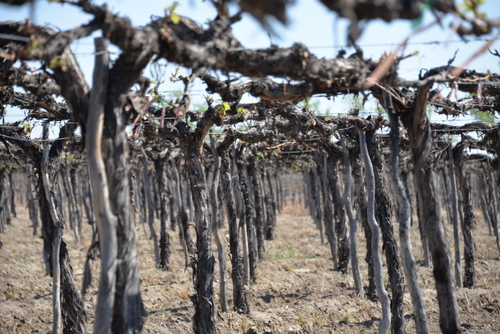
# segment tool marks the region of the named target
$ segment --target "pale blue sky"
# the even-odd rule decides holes
[[[233,26],[233,34],[248,48],[264,48],[269,46],[271,42],[280,46],[287,47],[296,42],[305,43],[317,57],[334,57],[342,46],[346,46],[346,20],[338,18],[335,14],[324,7],[319,1],[297,0],[295,5],[289,8],[290,23],[286,28],[278,23],[272,26],[278,34],[269,38],[268,33],[250,16],[244,15],[244,19]],[[441,27],[437,25],[417,36],[412,37],[405,53],[419,52],[418,56],[405,60],[401,65],[400,74],[407,79],[417,79],[419,69],[445,65],[453,55],[455,50],[459,49],[454,65],[460,65],[483,45],[485,41],[476,41],[474,37],[470,37],[471,41],[466,44],[459,42],[459,37],[448,29],[454,18],[448,15]],[[389,52],[412,33],[411,22],[399,20],[391,23],[376,20],[366,24],[363,34],[358,42],[363,49],[367,58],[379,59],[384,52]],[[32,19],[36,24],[47,24],[56,29],[69,29],[89,21],[91,17],[82,13],[79,9],[69,5],[64,5],[41,0],[35,3]],[[143,25],[149,22],[152,16],[162,16],[165,10],[173,1],[159,1],[155,0],[144,2],[128,0],[95,1],[99,3],[106,2],[111,10],[131,19],[135,25]],[[191,0],[181,0],[175,12],[189,17],[202,24],[215,17],[216,13],[209,1]],[[93,43],[91,37],[74,43],[71,47],[78,57],[88,81],[91,77],[93,62]],[[30,15],[30,6],[12,7],[0,4],[0,21],[9,20],[23,20]],[[500,73],[500,58],[485,54],[474,61],[469,67],[483,72],[489,70],[494,73]],[[492,19],[500,16],[500,0],[488,0],[483,9]],[[6,121],[12,121],[22,115],[19,110],[12,110],[7,114]],[[167,90],[179,90],[181,86],[176,86],[167,81],[170,73],[166,73],[166,83],[162,89]],[[434,17],[426,12],[425,23],[432,21]],[[500,44],[497,39],[491,49],[500,49]],[[430,42],[438,42],[438,44],[421,44]],[[144,74],[149,77],[149,70]]]

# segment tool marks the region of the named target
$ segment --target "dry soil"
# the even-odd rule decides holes
[[[306,211],[299,205],[289,204],[278,217],[277,238],[266,243],[266,257],[259,263],[257,283],[247,287],[251,315],[240,315],[234,312],[218,313],[216,330],[220,333],[376,333],[381,314],[379,303],[358,298],[354,291],[352,276],[342,274],[334,270],[328,246],[321,244],[319,235]],[[18,215],[0,236],[3,246],[0,250],[0,333],[50,333],[52,324],[51,299],[51,278],[46,276],[42,256],[42,241],[39,235],[33,237],[31,223],[24,205],[18,204]],[[190,268],[186,269],[184,255],[176,232],[171,232],[172,242],[171,271],[155,269],[151,240],[145,236],[143,225],[139,225],[139,257],[142,293],[148,313],[145,329],[145,333],[191,333],[193,309],[190,297],[193,293],[192,272]],[[494,237],[490,236],[481,216],[478,215],[474,231],[475,249],[476,287],[472,289],[458,288],[457,293],[463,333],[500,333],[500,260]],[[439,333],[438,312],[432,270],[421,265],[422,254],[417,230],[414,225],[411,230],[415,257],[418,262],[418,273],[429,319],[431,333]],[[86,250],[90,242],[90,227],[85,224],[80,242],[76,242],[69,228],[65,229],[64,239],[68,244],[76,281],[80,290]],[[92,316],[96,300],[96,279],[84,300],[89,315],[88,328],[92,333]],[[405,293],[405,316],[407,333],[415,333],[415,326],[409,295]],[[362,275],[366,284],[367,268],[364,258],[364,238],[359,234],[359,257]],[[228,297],[231,303],[230,265],[228,256]],[[218,304],[218,274],[214,288]],[[93,263],[94,274],[98,274],[98,263]],[[448,235],[452,236],[451,231],[448,227]]]

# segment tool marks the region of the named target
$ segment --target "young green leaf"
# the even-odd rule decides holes
[[[180,21],[180,16],[176,13],[172,12],[170,15],[170,20],[173,22],[171,23],[178,24]]]

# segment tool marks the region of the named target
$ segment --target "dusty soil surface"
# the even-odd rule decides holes
[[[251,311],[251,315],[243,316],[234,312],[220,313],[217,317],[217,328],[220,333],[376,333],[381,314],[379,304],[358,298],[354,292],[352,277],[332,270],[332,262],[327,245],[321,245],[320,237],[306,211],[297,205],[289,205],[278,218],[278,236],[276,240],[268,241],[266,257],[258,266],[258,279],[256,284],[247,287]],[[33,237],[31,225],[26,211],[18,204],[18,215],[0,236],[3,246],[0,250],[0,333],[50,333],[52,324],[51,299],[51,278],[46,276],[42,256],[42,241],[39,235]],[[149,315],[145,327],[145,333],[191,333],[193,309],[189,296],[193,294],[191,269],[185,269],[183,252],[176,232],[172,233],[172,248],[171,271],[155,270],[152,249],[152,241],[145,237],[143,229],[139,225],[140,249],[139,255],[143,298]],[[476,247],[476,289],[459,288],[457,292],[461,316],[463,333],[500,333],[500,258],[493,238],[479,215],[474,233]],[[439,332],[437,303],[431,269],[418,266],[419,278],[429,318],[431,334]],[[68,244],[76,281],[80,288],[86,251],[90,241],[90,228],[85,225],[80,243],[75,241],[70,229],[66,229],[64,238]],[[96,280],[85,299],[89,315],[88,329],[92,333],[92,315],[96,300]],[[405,294],[405,318],[408,333],[416,332],[409,295]],[[367,268],[364,259],[364,239],[360,234],[359,239],[361,272],[366,282]],[[422,259],[416,227],[412,227],[413,248],[417,261]],[[228,277],[228,297],[231,303],[231,283]],[[218,302],[218,279],[215,284],[216,302]],[[98,263],[93,263],[94,274],[98,273]]]

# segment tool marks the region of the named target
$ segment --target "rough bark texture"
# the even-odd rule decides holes
[[[424,334],[428,333],[428,321],[424,303],[418,281],[417,273],[409,236],[410,214],[411,216],[410,201],[407,194],[407,190],[402,181],[399,164],[399,131],[398,116],[393,108],[392,99],[386,94],[384,94],[384,106],[388,113],[390,120],[390,166],[391,170],[390,172],[395,190],[395,196],[398,203],[397,214],[397,219],[399,223],[399,233],[401,248],[401,256],[406,278],[408,288],[410,293],[416,325],[416,332],[419,334]]]
[[[470,183],[470,173],[465,171],[465,168],[463,164],[463,151],[468,145],[467,139],[463,139],[454,149],[455,166],[458,178],[458,181],[461,186],[462,202],[463,214],[464,218],[462,221],[462,231],[464,243],[464,259],[465,265],[463,287],[473,288],[475,284],[474,257],[474,245],[472,233],[472,229],[475,224],[475,218],[472,205],[472,195]]]
[[[450,186],[451,199],[450,197],[451,210],[450,215],[452,220],[455,252],[455,259],[454,263],[455,273],[455,283],[458,287],[463,285],[461,265],[460,235],[460,228],[458,210],[458,202],[457,183],[455,170],[454,166],[453,151],[450,143],[448,150],[449,155],[449,172]]]
[[[248,186],[246,174],[246,168],[245,161],[242,156],[237,156],[236,160],[239,178],[241,192],[243,196],[244,204],[245,220],[245,224],[247,229],[249,261],[249,271],[250,279],[255,283],[257,272],[257,244],[254,230],[255,230],[253,222],[252,224],[253,216],[253,203],[250,197],[250,194],[248,190]]]
[[[418,224],[418,228],[422,245],[423,252],[424,257],[423,261],[425,267],[430,267],[431,257],[429,249],[429,245],[425,228],[425,224],[424,222],[426,218],[424,212],[424,204],[423,206],[424,199],[421,187],[418,186],[417,182],[417,178],[415,172],[413,172],[414,188],[416,192],[416,197]]]
[[[152,190],[150,185],[149,176],[149,163],[146,157],[143,162],[143,184],[144,190],[147,206],[148,212],[147,216],[148,224],[150,231],[150,235],[153,242],[153,250],[155,261],[157,268],[160,264],[160,258],[158,240],[155,228],[154,227],[154,210],[155,212],[154,204],[152,196]],[[143,150],[143,154],[145,157],[145,153]]]
[[[342,142],[344,157],[345,178],[344,193],[344,201],[347,214],[350,224],[350,241],[351,263],[352,272],[354,280],[356,292],[360,298],[364,298],[364,293],[361,276],[359,270],[357,251],[357,245],[356,238],[357,226],[351,200],[352,192],[351,158],[347,147],[345,141]]]
[[[49,161],[48,163],[49,146],[48,142],[49,124],[45,123],[43,127],[43,137],[44,141],[43,148],[43,159],[42,157],[40,172],[43,185],[43,190],[48,201],[48,208],[51,218],[54,223],[54,231],[52,237],[52,275],[53,279],[52,286],[53,322],[52,331],[53,334],[61,334],[62,327],[61,304],[61,272],[59,264],[60,260],[60,249],[62,240],[63,218],[59,216],[56,210],[56,206],[52,192],[53,186],[49,179]]]
[[[122,108],[125,102],[125,98],[123,94],[135,81],[134,73],[145,59],[131,59],[133,55],[122,55],[116,61],[109,74],[114,80],[108,82],[108,90],[104,112],[104,123],[103,154],[110,193],[111,211],[117,218],[117,237],[118,247],[117,256],[116,293],[113,311],[112,333],[134,333],[143,331],[144,317],[146,313],[143,304],[139,286],[139,276],[137,258],[137,231],[129,209],[129,175],[128,146],[125,132],[126,120]],[[134,69],[129,77],[120,77],[117,72],[126,67]]]
[[[441,215],[438,209],[433,174],[430,157],[431,137],[429,122],[426,112],[429,85],[417,90],[413,112],[409,118],[402,118],[404,124],[408,131],[412,153],[417,187],[422,197],[421,204],[423,216],[423,224],[432,257],[434,275],[440,311],[440,327],[444,334],[461,333],[459,312],[454,282],[452,276],[452,263],[449,250],[449,244],[445,234]]]
[[[240,222],[238,227],[241,232],[243,255],[243,280],[244,284],[249,285],[250,283],[250,271],[249,246],[248,229],[246,225],[246,211],[243,196],[243,192],[240,187],[239,176],[239,169],[236,162],[236,154],[235,147],[232,145],[231,161],[232,159],[233,172],[232,176],[236,181],[234,184],[234,190],[233,194],[236,201],[236,209],[238,217]]]
[[[263,259],[265,251],[264,224],[262,202],[261,174],[260,167],[261,167],[256,158],[252,157],[249,157],[247,168],[252,184],[252,187],[254,199],[254,207],[255,213],[254,218],[255,232],[256,230],[258,256],[259,260]]]
[[[106,225],[113,245],[100,255],[107,266],[98,295],[98,328],[116,333],[142,332],[144,311],[140,294],[137,264],[137,231],[130,210],[129,174],[130,157],[125,130],[134,118],[133,137],[144,145],[158,145],[159,151],[181,149],[186,155],[177,157],[172,169],[175,182],[169,183],[172,230],[179,223],[186,256],[191,247],[188,225],[196,211],[197,246],[198,258],[196,265],[197,309],[195,327],[200,331],[213,331],[214,307],[212,301],[213,264],[210,255],[210,222],[206,215],[207,206],[203,165],[203,143],[211,126],[216,125],[223,129],[223,137],[241,141],[238,159],[242,201],[238,202],[245,218],[241,224],[248,236],[250,277],[256,279],[257,252],[262,259],[264,248],[263,218],[272,219],[274,209],[268,204],[266,211],[261,210],[263,181],[260,167],[253,170],[251,183],[245,164],[248,158],[247,152],[257,151],[268,159],[283,161],[291,157],[311,163],[311,151],[328,151],[333,136],[346,137],[345,129],[355,125],[371,123],[352,114],[335,118],[317,116],[307,107],[297,107],[296,102],[316,94],[333,95],[371,91],[376,96],[381,90],[391,93],[408,131],[413,158],[421,229],[426,265],[429,261],[428,242],[433,257],[443,333],[460,332],[457,303],[450,271],[451,263],[434,187],[430,144],[431,130],[464,133],[468,128],[435,125],[431,128],[425,115],[427,102],[439,105],[438,112],[453,115],[476,108],[480,110],[500,110],[499,75],[460,69],[449,65],[432,69],[413,82],[398,77],[397,65],[381,74],[381,69],[393,59],[397,62],[403,58],[386,57],[379,62],[363,58],[362,49],[347,58],[342,51],[336,58],[319,58],[299,42],[286,49],[274,46],[255,50],[246,49],[232,34],[231,25],[241,19],[241,13],[229,17],[225,1],[213,1],[219,13],[218,17],[202,27],[188,18],[166,14],[137,29],[125,18],[89,1],[66,2],[90,15],[91,21],[66,31],[57,31],[28,22],[0,22],[0,41],[0,116],[5,114],[5,106],[23,108],[31,119],[65,122],[58,140],[51,143],[48,173],[55,177],[61,151],[74,152],[67,140],[79,124],[85,137],[91,102],[99,95],[98,107],[103,114],[102,151],[99,184],[108,184],[109,208],[105,208],[113,222]],[[377,17],[386,20],[419,17],[424,3],[443,13],[455,12],[455,1],[360,0],[324,1],[324,5],[350,20],[350,37],[353,42],[359,34],[358,21]],[[92,95],[69,45],[96,32],[107,37],[120,51],[109,72],[107,83],[95,81]],[[151,82],[142,76],[143,71],[152,60],[179,64],[193,70],[190,76],[178,77],[186,84],[182,101],[153,101],[145,96]],[[330,163],[332,167],[329,194],[322,195],[324,204],[331,196],[334,203],[340,272],[347,272],[349,253],[348,235],[339,179],[338,154]],[[39,168],[41,159],[40,146],[32,141],[19,124],[1,125],[0,130],[1,152],[19,161],[11,146],[19,147]],[[54,200],[63,218],[64,197],[59,183],[46,198],[41,198],[44,250],[49,271],[53,260],[52,243],[58,219],[49,217],[49,206]],[[238,5],[264,23],[269,14],[286,23],[286,0],[259,1],[240,0]],[[189,107],[191,83],[196,77],[206,83],[208,92],[219,94],[225,102],[220,109],[211,102],[206,114]],[[500,25],[500,19],[490,20],[480,14],[473,18],[458,13],[458,35],[486,35]],[[429,97],[428,91],[434,83],[446,83],[475,95],[452,102],[435,92]],[[61,267],[62,294],[62,318],[66,317],[64,308],[81,307],[64,288],[72,289],[70,264]],[[483,131],[484,139],[478,147],[498,152],[498,129],[475,123],[476,131]],[[0,230],[9,221],[14,209],[12,193],[0,193]],[[322,214],[329,215],[330,208],[322,208],[320,198],[309,187],[308,200],[320,228]],[[262,101],[242,105],[241,97],[248,93]],[[163,245],[167,242],[165,216],[161,213]],[[363,210],[363,186],[358,186],[359,210]],[[472,255],[472,238],[467,230],[466,250]],[[73,327],[78,327],[82,320],[68,312]],[[494,199],[498,185],[493,174],[490,181]],[[32,70],[29,61],[41,62],[42,70]],[[144,222],[145,205],[136,202]],[[22,0],[0,0],[11,5],[26,2]],[[62,241],[59,255],[64,263],[65,245]],[[318,173],[313,179],[317,193],[320,189]],[[372,287],[373,266],[369,266],[369,280]],[[76,205],[72,204],[71,215],[78,217]],[[280,154],[278,158],[268,154],[271,148]],[[186,173],[190,179],[191,192],[187,191]],[[373,235],[366,233],[370,250]],[[472,225],[471,218],[464,214],[466,224]],[[249,126],[249,130],[241,130],[242,121]],[[161,198],[155,196],[157,212]],[[463,193],[464,199],[470,202],[470,194]],[[228,73],[243,77],[235,80]],[[212,72],[228,78],[213,77]],[[137,82],[139,90],[130,91]],[[269,190],[273,190],[267,174]],[[146,196],[136,198],[145,202]]]
[[[47,182],[54,178],[58,171],[60,154],[62,147],[58,145],[53,145],[48,153],[46,165],[43,169],[47,175],[44,178],[39,174],[40,190],[38,197],[39,201],[42,226],[42,237],[44,241],[44,255],[49,275],[54,276],[59,271],[61,289],[60,294],[62,325],[63,332],[86,333],[86,315],[84,305],[76,289],[66,243],[61,239],[59,247],[59,268],[54,269],[54,249],[56,239],[62,238],[59,234],[64,224],[58,204],[55,201],[52,184]],[[41,155],[34,155],[33,160],[40,158],[39,163],[41,163]],[[47,186],[48,192],[43,190]],[[62,134],[66,137],[66,132]],[[42,173],[40,169],[38,173]]]
[[[496,238],[496,243],[498,251],[500,252],[500,236],[498,218],[498,187],[495,181],[494,175],[492,170],[489,164],[487,167],[483,167],[483,173],[485,174],[485,178],[489,180],[491,196],[492,200],[492,211],[491,213],[493,226],[493,232]]]
[[[311,182],[310,184],[312,197],[311,201],[312,207],[315,213],[315,219],[317,227],[319,231],[322,245],[324,243],[324,230],[322,222],[323,220],[323,212],[324,198],[322,198],[320,190],[321,188],[321,179],[320,164],[318,160],[322,160],[318,157],[316,158],[317,162],[311,166]]]
[[[26,174],[27,196],[27,204],[29,212],[29,217],[33,224],[33,235],[36,235],[39,224],[39,218],[38,207],[35,203],[35,200],[33,194],[33,185],[32,187],[33,182],[32,177],[33,179],[33,174],[31,166],[26,166]]]
[[[328,242],[330,246],[330,251],[332,255],[333,263],[333,269],[338,271],[338,254],[337,237],[335,233],[334,223],[333,204],[330,188],[331,170],[330,165],[331,167],[332,160],[325,155],[323,168],[322,179],[322,186],[324,201],[323,209],[324,211],[323,216],[324,222],[323,220],[324,228]]]
[[[168,162],[166,158],[157,157],[154,161],[155,169],[157,173],[158,180],[160,193],[160,245],[159,243],[160,251],[160,267],[167,269],[170,267],[169,261],[170,255],[170,238],[168,230],[168,199],[167,178],[166,165]]]
[[[335,211],[335,228],[338,239],[339,253],[339,265],[338,270],[343,273],[347,273],[350,253],[349,240],[349,234],[347,229],[347,225],[345,216],[344,205],[342,198],[339,181],[338,174],[338,160],[333,164],[332,177],[330,183],[332,195]]]
[[[177,164],[173,160],[171,164],[175,183],[173,186],[172,197],[170,203],[172,210],[176,207],[178,209],[171,214],[171,219],[175,221],[170,223],[174,227],[178,221],[179,227],[179,233],[186,249],[189,254],[194,253],[194,242],[192,241],[188,223],[188,217],[186,213],[184,204],[185,202],[182,197],[182,191],[181,184],[182,180],[180,176]]]
[[[212,182],[210,190],[210,195],[212,231],[217,247],[219,270],[219,298],[222,312],[227,312],[228,310],[226,275],[226,259],[224,245],[219,230],[222,224],[221,219],[222,216],[219,204],[219,195],[223,195],[219,190],[220,159],[215,146],[215,141],[212,135],[210,137],[212,154],[214,158],[214,163],[212,175]]]
[[[275,228],[276,226],[276,213],[278,198],[278,194],[277,190],[273,181],[272,173],[269,166],[264,167],[264,174],[265,182],[267,185],[267,190],[264,201],[266,205],[266,220],[264,232],[265,236],[265,240],[274,240],[276,236]]]
[[[361,175],[363,174],[359,158],[360,152],[357,152],[356,159],[352,159],[354,180],[356,184],[356,198],[358,213],[365,237],[366,243],[366,253],[365,260],[368,266],[368,288],[366,292],[367,298],[373,301],[377,301],[377,297],[375,281],[375,276],[372,253],[371,239],[371,230],[368,221],[367,215],[366,198],[367,198],[365,184],[365,178]]]
[[[403,275],[401,267],[398,248],[394,236],[392,224],[392,205],[387,190],[385,175],[386,175],[384,163],[382,159],[382,150],[377,135],[372,131],[367,137],[367,141],[368,149],[372,163],[375,177],[375,195],[377,199],[376,204],[376,218],[381,230],[391,288],[392,297],[391,302],[391,310],[392,314],[391,323],[392,333],[405,333],[405,329],[403,309]]]
[[[196,245],[196,260],[194,268],[195,283],[195,288],[196,294],[192,298],[195,307],[194,324],[194,332],[198,334],[206,334],[215,332],[215,313],[213,295],[214,265],[215,261],[212,252],[212,243],[211,236],[212,230],[208,215],[208,210],[207,193],[205,181],[205,176],[200,156],[197,153],[196,147],[188,147],[185,151],[186,165],[195,211],[195,222],[197,238]]]
[[[488,202],[486,198],[488,196],[483,192],[485,191],[480,191],[479,194],[480,202],[483,216],[487,225],[490,237],[491,236],[493,236],[493,223]],[[477,177],[476,182],[479,183],[478,188],[483,189],[487,192],[487,187],[482,175],[477,175]]]
[[[233,193],[233,189],[230,172],[231,160],[228,153],[224,152],[222,155],[221,164],[221,176],[228,214],[229,236],[232,269],[231,274],[233,285],[233,309],[237,312],[243,314],[248,314],[250,310],[246,296],[246,292],[243,282],[243,265],[239,249],[238,224],[235,203]]]

